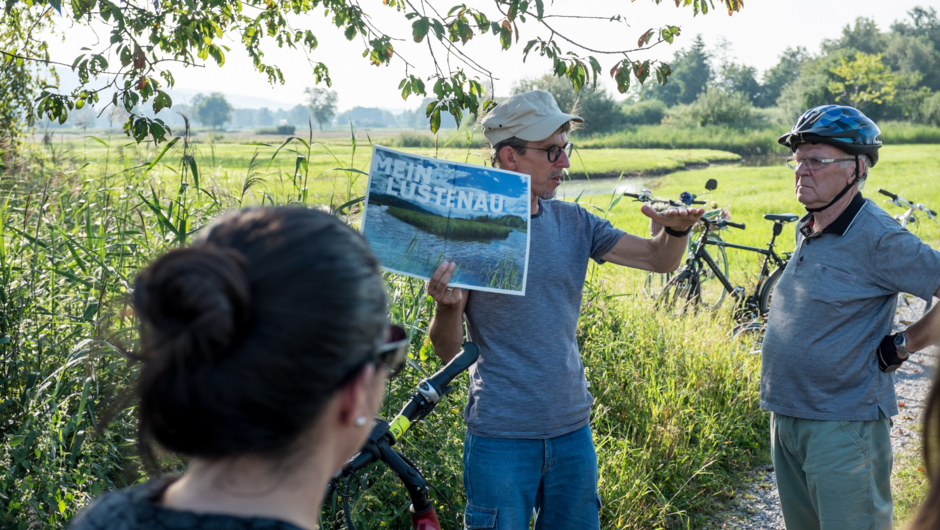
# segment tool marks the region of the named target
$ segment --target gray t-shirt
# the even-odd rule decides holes
[[[940,285],[940,254],[898,224],[888,213],[859,194],[842,215],[822,232],[812,234],[811,216],[804,217],[798,225],[797,248],[774,291],[763,345],[760,390],[761,409],[804,419],[858,421],[878,420],[880,411],[889,417],[898,413],[892,375],[879,370],[875,352],[881,340],[891,332],[898,294],[904,291],[928,300]]]
[[[570,433],[587,424],[593,399],[589,392],[576,340],[576,329],[589,257],[597,261],[614,247],[624,233],[576,204],[550,200],[539,202],[539,212],[531,218],[529,263],[525,296],[470,291],[465,310],[469,340],[479,344],[481,351],[479,359],[469,370],[470,392],[465,412],[465,420],[471,434],[485,437],[547,439]]]

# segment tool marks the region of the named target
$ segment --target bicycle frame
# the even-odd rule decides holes
[[[708,266],[725,289],[735,297],[748,309],[757,306],[756,300],[758,299],[764,281],[769,277],[771,272],[770,268],[771,262],[778,267],[785,267],[785,261],[774,251],[776,238],[782,231],[782,223],[775,221],[771,240],[766,248],[747,246],[709,238],[709,234],[716,229],[720,229],[725,226],[744,227],[740,225],[721,220],[717,221],[706,221],[704,231],[696,242],[696,251],[688,256],[686,262],[688,268],[695,270],[697,261],[701,260]],[[741,292],[731,284],[729,279],[721,272],[720,268],[708,252],[706,248],[707,245],[736,249],[759,253],[765,256],[760,275],[753,294],[745,299],[741,299]],[[695,290],[699,289],[698,285],[694,285]]]

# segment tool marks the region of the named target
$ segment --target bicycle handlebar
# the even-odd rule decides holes
[[[919,203],[913,203],[899,196],[899,195],[883,189],[879,189],[878,192],[888,197],[897,205],[903,207],[907,207],[917,211],[923,211],[927,213],[932,217],[937,216],[937,212]]]
[[[419,384],[419,390],[430,390],[424,387],[427,385],[441,396],[445,395],[449,389],[449,385],[453,378],[469,368],[478,358],[480,353],[480,349],[478,345],[472,342],[464,343],[464,348],[441,369],[436,373]]]
[[[743,230],[747,228],[745,223],[737,223],[724,219],[710,219],[706,217],[702,217],[701,221],[708,225],[719,229],[727,227],[731,227]]]
[[[887,196],[893,200],[897,200],[898,199],[898,195],[883,189],[879,189],[878,192],[886,196]]]
[[[381,460],[396,474],[405,486],[412,501],[412,522],[415,528],[419,528],[418,521],[432,521],[436,523],[426,528],[440,528],[433,506],[428,497],[428,484],[417,468],[403,455],[391,448],[413,423],[422,419],[433,410],[443,396],[451,391],[450,384],[456,376],[463,372],[479,358],[480,347],[474,343],[466,342],[461,351],[436,373],[420,382],[417,389],[391,424],[381,419],[376,421],[368,439],[359,453],[350,459],[330,483],[328,490],[329,495],[338,488],[340,480],[350,477],[374,462]]]
[[[648,202],[665,203],[671,206],[680,207],[685,206],[685,204],[669,199],[655,197],[651,195],[630,193],[624,191],[623,196],[630,197],[642,202]],[[705,204],[705,201],[693,201],[692,204]]]

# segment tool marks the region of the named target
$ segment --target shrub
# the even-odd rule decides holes
[[[256,131],[256,134],[263,135],[284,135],[293,136],[296,130],[296,127],[292,125],[279,125],[275,128],[270,128],[260,129]]]
[[[618,133],[586,139],[579,139],[576,146],[580,149],[604,148],[661,149],[710,149],[728,151],[743,156],[761,156],[786,153],[786,149],[776,143],[776,139],[783,131],[780,127],[738,128],[725,126],[689,127],[648,125],[629,128]]]
[[[675,106],[669,111],[666,123],[681,126],[716,126],[751,127],[756,125],[757,119],[753,105],[745,94],[736,92],[728,93],[715,88],[709,88],[706,92],[702,93],[692,104]]]
[[[936,126],[940,126],[940,92],[935,92],[926,98],[922,105],[921,110],[922,121],[925,123]]]
[[[419,132],[404,132],[391,142],[393,146],[401,147],[422,148],[431,148],[435,147],[435,137],[431,135],[418,133]]]
[[[621,108],[625,123],[632,125],[652,125],[659,124],[665,116],[667,108],[665,104],[659,100],[652,99],[638,102],[624,103]]]

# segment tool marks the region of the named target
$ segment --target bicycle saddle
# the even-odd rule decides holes
[[[796,221],[800,218],[797,214],[786,213],[784,214],[765,214],[763,217],[768,220],[773,221],[778,221],[786,223]]]

